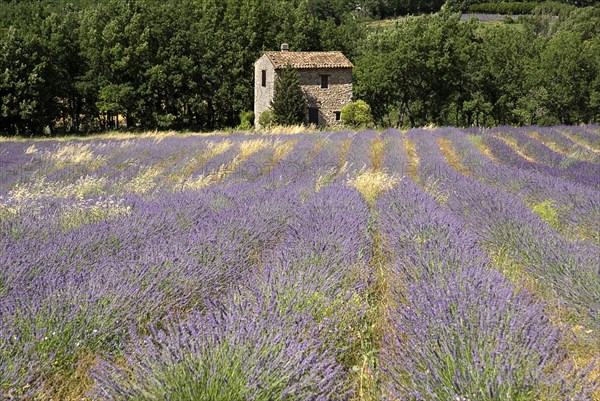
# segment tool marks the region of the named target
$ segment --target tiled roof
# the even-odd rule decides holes
[[[295,69],[312,68],[352,68],[353,64],[340,51],[326,52],[308,52],[270,51],[265,53],[276,69],[283,68],[288,65]]]

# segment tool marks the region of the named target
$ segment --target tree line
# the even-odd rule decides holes
[[[524,19],[522,24],[505,23],[495,26],[484,25],[475,21],[461,23],[458,16],[431,15],[404,19],[393,28],[370,33],[363,42],[355,63],[356,88],[355,95],[367,101],[372,108],[375,120],[386,125],[419,126],[430,124],[463,126],[482,125],[508,125],[597,123],[600,119],[600,7],[577,8],[558,18],[543,14]]]
[[[115,128],[120,121],[115,116],[123,116],[122,126],[143,128],[211,129],[235,126],[239,121],[239,113],[253,107],[253,64],[263,51],[277,49],[282,42],[290,42],[293,50],[339,49],[350,55],[354,54],[355,39],[362,36],[363,25],[358,22],[359,16],[347,13],[340,22],[330,16],[321,16],[309,11],[310,2],[299,0],[176,0],[165,2],[158,0],[117,0],[72,2],[59,0],[54,2],[36,1],[0,3],[0,131],[10,133],[56,132],[59,128],[74,132]]]
[[[28,135],[86,132],[118,128],[208,130],[238,126],[240,114],[253,108],[253,63],[266,50],[275,50],[285,41],[296,51],[341,50],[355,63],[355,96],[371,105],[376,122],[382,125],[410,125],[437,124],[470,125],[598,122],[600,77],[599,7],[569,8],[558,19],[541,12],[518,23],[489,27],[477,22],[460,22],[459,17],[448,12],[400,19],[391,27],[375,28],[364,20],[401,13],[395,0],[244,0],[109,0],[103,1],[77,0],[0,2],[0,133]],[[422,0],[424,9],[433,3]]]

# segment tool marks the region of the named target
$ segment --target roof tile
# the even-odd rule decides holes
[[[283,68],[288,65],[297,69],[324,68],[352,68],[353,64],[340,51],[326,52],[291,52],[287,51],[283,52],[279,51],[270,51],[265,53],[276,69]]]

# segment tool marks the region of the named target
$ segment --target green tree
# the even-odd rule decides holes
[[[441,125],[448,121],[448,115],[457,108],[454,103],[462,103],[469,100],[464,89],[468,87],[470,71],[477,49],[474,23],[461,23],[458,16],[422,16],[402,19],[393,30],[376,32],[370,36],[363,45],[361,54],[356,63],[356,95],[372,106],[374,119],[380,123],[386,119],[388,124],[394,124],[416,126],[432,123]]]
[[[519,113],[519,103],[530,94],[530,85],[528,81],[539,50],[539,42],[530,31],[515,29],[511,26],[501,25],[493,29],[484,31],[478,54],[479,60],[477,67],[473,72],[474,85],[481,95],[483,101],[489,108],[489,116],[493,125],[516,124],[514,123],[528,124],[528,113]]]
[[[563,124],[574,124],[588,119],[586,107],[589,103],[590,91],[590,84],[597,76],[597,72],[591,62],[580,33],[563,31],[557,33],[549,42],[541,54],[540,61],[540,69],[538,73],[538,85],[546,90],[540,100],[541,105],[547,110],[548,114],[554,116]]]
[[[60,107],[57,101],[58,94],[59,77],[43,37],[34,29],[16,28],[11,26],[0,38],[0,118],[0,127],[11,134],[23,134],[27,133],[40,135],[46,127],[52,132],[55,120],[60,117]]]
[[[275,82],[275,91],[273,99],[271,102],[271,109],[273,110],[275,123],[279,125],[293,125],[302,124],[305,119],[307,104],[304,94],[301,89],[297,71],[289,67],[280,70]]]

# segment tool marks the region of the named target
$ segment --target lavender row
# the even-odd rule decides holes
[[[379,134],[375,131],[369,130],[359,132],[354,135],[346,158],[350,166],[350,171],[356,172],[372,169],[371,152],[372,142]]]
[[[597,125],[590,125],[585,127],[567,126],[561,126],[557,128],[563,131],[577,140],[586,145],[597,152],[600,151],[600,127]]]
[[[523,150],[527,154],[533,154],[537,164],[538,163],[545,164],[552,167],[560,167],[564,160],[563,156],[553,151],[541,143],[528,137],[522,129],[511,127],[499,127],[491,130],[490,134],[497,136],[501,138],[505,138],[513,142],[518,148]]]
[[[559,178],[553,178],[541,173],[492,162],[489,158],[484,156],[472,146],[467,136],[459,130],[447,130],[446,137],[451,140],[463,166],[477,179],[487,184],[518,196],[524,200],[529,206],[543,214],[547,213],[546,219],[558,227],[570,237],[593,238],[597,223],[600,218],[600,197],[597,190]]]
[[[580,145],[576,143],[572,140],[565,136],[565,132],[569,132],[569,127],[530,127],[534,131],[538,139],[545,143],[549,143],[568,156],[562,163],[564,165],[568,164],[570,159],[577,160],[582,160],[594,163],[600,162],[600,155],[596,152]]]
[[[428,179],[435,184],[428,188],[444,202],[447,209],[468,221],[471,231],[478,234],[479,238],[497,251],[502,250],[514,261],[521,265],[541,286],[581,319],[596,328],[600,323],[600,277],[596,261],[600,258],[597,247],[576,243],[571,243],[562,238],[545,222],[536,215],[520,200],[504,192],[485,185],[459,174],[447,164],[435,141],[436,137],[447,135],[446,130],[438,130],[430,134],[417,130],[412,130],[407,134],[417,145],[417,152],[421,161],[419,165],[419,173],[423,180]]]
[[[389,330],[384,338],[380,359],[383,372],[383,399],[431,400],[446,399],[458,400],[477,399],[514,400],[526,395],[533,398],[541,396],[551,399],[588,399],[594,389],[586,380],[587,371],[577,372],[562,369],[567,357],[564,345],[566,332],[553,326],[544,312],[544,304],[527,292],[519,292],[501,274],[490,269],[488,260],[480,248],[476,237],[470,234],[464,221],[440,208],[436,201],[413,182],[407,181],[378,200],[379,224],[391,261],[390,265],[393,300],[389,313]]]
[[[319,187],[325,185],[331,184],[336,178],[341,177],[345,167],[344,165],[346,161],[344,150],[345,145],[352,137],[352,133],[348,132],[336,132],[326,135],[326,139],[316,154],[312,157],[311,164],[311,171],[313,172],[314,184]]]
[[[369,241],[365,234],[369,210],[356,192],[344,187],[328,187],[299,206],[278,246],[265,257],[257,274],[247,275],[242,286],[221,304],[213,307],[206,313],[193,315],[179,322],[175,321],[165,329],[152,332],[151,338],[134,341],[129,359],[129,370],[124,370],[106,361],[94,374],[96,381],[96,396],[100,399],[159,398],[169,397],[173,399],[208,398],[216,400],[245,399],[269,400],[284,399],[344,400],[354,391],[348,377],[348,369],[343,362],[349,343],[347,325],[360,321],[360,304],[354,300],[361,284],[356,278],[356,271],[368,262]]]
[[[32,158],[31,155],[26,154],[26,150],[29,145],[27,142],[4,142],[0,144],[0,196],[6,196],[10,188],[24,175],[29,175],[34,168],[30,164]]]
[[[384,151],[382,163],[385,170],[397,173],[402,177],[408,176],[408,169],[409,161],[404,150],[403,136],[402,133],[394,129],[390,129],[383,132],[381,136],[384,141]]]
[[[206,292],[206,298],[219,293],[219,286],[216,284],[216,290],[209,284],[215,284],[205,277],[199,280],[206,285],[205,290],[198,291],[194,291],[194,276],[191,271],[187,271],[181,272],[179,266],[169,266],[173,258],[177,265],[181,263],[180,259],[174,255],[179,254],[185,249],[185,244],[181,244],[171,245],[168,241],[162,245],[173,250],[174,254],[161,261],[160,268],[167,268],[168,272],[175,273],[174,277],[168,274],[159,276],[161,277],[157,280],[162,283],[161,287],[161,291],[168,291],[168,294],[160,299],[161,292],[156,293],[147,293],[139,299],[134,296],[128,297],[132,299],[132,304],[138,307],[142,307],[141,298],[154,300],[160,303],[165,302],[172,308],[166,308],[162,312],[154,310],[146,311],[140,314],[155,319],[159,316],[164,316],[169,309],[178,310],[182,308],[197,307],[205,304],[204,299],[196,300],[194,294]],[[207,203],[210,209],[214,209],[218,211],[239,205],[239,201],[243,206],[250,199],[258,198],[257,201],[262,203],[264,213],[258,215],[256,221],[252,220],[249,223],[252,227],[254,223],[264,221],[272,212],[276,215],[281,212],[280,207],[272,202],[266,202],[267,206],[265,204],[265,199],[261,197],[260,189],[248,183],[244,184],[228,185],[225,187],[217,187],[207,193]],[[27,357],[19,359],[19,355],[13,355],[9,358],[14,368],[14,364],[18,364],[21,359],[33,366],[33,377],[38,377],[52,364],[59,360],[61,360],[60,369],[67,369],[75,362],[74,355],[65,354],[67,355],[60,354],[56,357],[54,355],[42,355],[36,350],[32,356],[29,356],[29,362]],[[243,271],[239,272],[236,269],[230,270],[233,274],[220,282],[226,282],[230,284],[235,283],[237,278],[242,277],[246,279],[252,276],[247,274],[247,267],[255,261],[259,256],[255,254],[261,252],[259,250],[269,249],[268,248],[274,240],[275,242],[278,235],[259,235],[258,237],[265,240],[261,245],[257,245],[251,253],[251,259],[245,259],[238,265],[233,267],[241,267]],[[170,231],[179,224],[183,224],[182,229],[191,229],[186,223],[202,218],[188,215],[188,208],[190,204],[186,202],[186,207],[181,208],[175,208],[174,212],[178,212],[176,220],[170,220],[167,224],[161,225],[162,234],[168,238],[179,238],[180,233],[178,230]],[[127,324],[139,326],[140,322],[122,317],[121,319],[111,319],[120,325],[121,331],[116,330],[108,324],[101,324],[105,327],[105,333],[113,333],[114,337],[118,338],[119,350],[123,347],[123,339],[136,334],[126,332]],[[44,229],[40,229],[39,223],[52,223],[53,219],[40,219],[31,225],[26,224],[22,224],[22,229],[31,228],[31,233],[23,232],[17,237],[21,240],[35,236],[39,236],[44,231],[47,235],[55,231],[57,225]],[[160,215],[160,207],[158,212],[155,210],[149,211],[141,220],[141,224],[132,224],[128,219],[120,220],[117,222],[113,222],[113,228],[115,227],[115,223],[124,224],[131,226],[141,226],[144,234],[152,233],[156,230],[149,227],[149,222],[154,222],[155,218]],[[224,270],[223,272],[226,276],[229,268],[227,259],[222,259],[220,254],[215,258],[210,256],[210,251],[208,254],[204,251],[200,251],[198,254],[204,262],[212,262],[215,266]],[[132,218],[139,218],[135,211],[140,208],[136,202],[142,202],[138,197],[127,197],[125,204],[133,209]],[[104,340],[98,340],[99,346],[95,348],[101,352],[122,352],[106,346]],[[66,337],[70,343],[78,339],[77,343],[83,344],[83,350],[93,348],[88,344],[87,340],[80,340],[76,334],[75,337]],[[100,316],[105,316],[109,321],[114,314],[114,305],[109,304],[107,310],[103,310]],[[143,247],[138,250],[138,256],[142,255],[142,262],[139,262],[143,265],[147,254],[152,254],[152,250]],[[239,226],[233,226],[231,231],[227,230],[223,233],[225,239],[232,235],[227,233],[238,233],[244,235]],[[241,216],[249,213],[251,216],[257,213],[247,209],[241,209],[238,217],[234,217],[234,222],[238,220],[242,220]],[[5,372],[19,370],[17,377],[21,377],[23,381],[27,378],[22,369],[14,369],[10,367],[6,367]],[[293,185],[285,190],[301,190],[305,194],[307,188],[300,185]],[[145,240],[150,242],[150,244],[154,243],[152,235],[149,238],[139,239],[130,242],[140,244]],[[268,200],[280,198],[279,192],[271,192]],[[85,319],[82,325],[88,327],[95,327],[95,323]],[[88,291],[86,286],[80,283],[77,287],[83,291],[83,295],[86,296]],[[182,288],[177,283],[184,277],[192,283],[186,283]],[[121,251],[115,251],[115,259],[123,260],[123,255]],[[70,315],[63,320],[67,326],[71,324],[73,317]],[[225,299],[229,299],[226,287],[230,285],[220,286],[225,290],[222,295]],[[65,210],[68,206],[54,204],[56,210]],[[56,241],[61,242],[72,243],[72,239],[66,239],[61,237]],[[7,235],[7,239],[13,239],[14,230],[6,229],[6,233],[10,232],[12,235]],[[50,343],[50,347],[61,349],[63,344],[58,344]],[[52,207],[44,209],[45,215],[52,214]],[[52,310],[59,310],[58,316],[64,315],[70,311],[61,312],[57,306]],[[165,198],[165,206],[173,203],[172,199]],[[224,224],[229,224],[228,220],[221,217],[217,218]],[[81,245],[81,249],[92,248],[85,242]],[[117,277],[123,273],[118,271],[109,274]],[[136,264],[135,269],[145,275],[140,266]],[[138,309],[132,308],[130,314],[135,316]],[[86,310],[85,314],[90,314],[94,315],[93,310]],[[73,331],[81,334],[78,325]],[[65,286],[67,295],[71,290],[69,286]],[[58,264],[59,261],[51,259],[50,263]],[[52,330],[52,333],[63,333],[59,330]],[[58,253],[62,256],[64,255],[62,248]],[[70,233],[81,232],[84,228],[72,232]],[[232,240],[234,243],[237,239],[234,234]],[[66,202],[62,200],[56,200],[57,203]],[[223,242],[217,239],[214,244]],[[191,293],[189,297],[183,296],[187,293]],[[19,346],[12,348],[14,350],[19,350]],[[191,192],[186,192],[185,195],[194,194]],[[114,238],[110,238],[110,242],[114,242]],[[162,199],[160,195],[156,202]],[[34,265],[35,263],[27,263],[27,265]],[[42,341],[48,341],[45,336]],[[75,254],[76,252],[67,252],[70,254]],[[278,228],[284,225],[277,224]],[[128,258],[123,261],[127,264]],[[148,286],[148,283],[144,283],[143,286]],[[46,313],[43,309],[40,314]],[[143,324],[151,324],[151,322],[146,322]],[[125,305],[126,311],[129,304]],[[15,314],[13,309],[10,314]],[[189,199],[195,199],[192,195]],[[295,200],[300,196],[294,196]],[[132,238],[126,238],[128,242]],[[153,270],[150,274],[156,274]],[[62,286],[58,284],[56,289]],[[178,299],[181,303],[175,303]],[[323,296],[322,300],[328,299]],[[18,273],[12,276],[19,276]],[[83,305],[87,304],[82,300]],[[127,323],[122,327],[123,322]],[[332,326],[328,327],[329,332]],[[222,268],[227,266],[227,270]],[[48,330],[43,330],[44,334]],[[18,384],[13,387],[18,388]],[[121,242],[118,238],[117,243]],[[16,288],[21,285],[15,285]],[[25,321],[23,325],[28,324]],[[68,295],[65,299],[69,299]],[[34,362],[30,362],[33,358]],[[324,262],[327,259],[323,258]],[[85,258],[83,262],[86,263]],[[161,249],[165,247],[161,246]]]
[[[570,162],[563,166],[561,164],[565,158],[553,152],[539,143],[528,138],[521,132],[514,129],[507,130],[507,128],[489,132],[483,135],[483,142],[490,150],[496,159],[503,163],[522,169],[535,171],[549,176],[563,178],[569,180],[598,189],[600,185],[597,178],[600,174],[600,165],[598,164],[579,161]],[[538,163],[529,161],[519,155],[509,146],[501,140],[493,135],[497,133],[501,136],[510,133],[510,137],[517,140],[518,146],[522,147],[526,147],[535,153],[537,157],[547,164]]]

